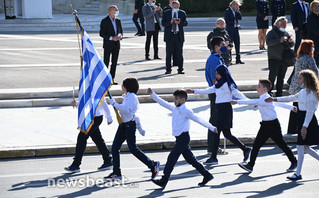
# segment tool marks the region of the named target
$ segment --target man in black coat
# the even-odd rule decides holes
[[[110,55],[112,54],[112,62],[110,72],[113,80],[113,84],[118,84],[114,82],[114,81],[116,69],[118,58],[120,47],[120,40],[122,40],[123,32],[122,28],[121,21],[118,17],[117,19],[118,14],[118,10],[117,6],[113,5],[110,5],[108,9],[109,15],[103,19],[102,20],[100,26],[100,35],[103,39],[104,57],[104,62],[107,67],[108,67],[110,59]]]
[[[184,32],[183,27],[188,25],[188,23],[186,19],[186,14],[183,10],[179,10],[180,4],[177,0],[172,3],[173,9],[166,9],[163,13],[162,24],[165,28],[164,33],[164,42],[166,42],[166,70],[165,74],[170,74],[172,69],[171,70],[171,66],[172,54],[174,58],[175,63],[178,67],[178,74],[184,74],[183,69],[183,50],[184,36]]]
[[[314,57],[316,61],[317,66],[319,66],[319,1],[313,1],[312,3],[311,1],[310,8],[311,12],[308,18],[307,19],[307,39],[313,40],[315,49],[314,52]]]
[[[308,3],[303,0],[299,0],[295,2],[294,2],[291,7],[291,23],[292,21],[293,28],[295,31],[295,46],[294,50],[296,53],[298,49],[301,42],[301,33],[303,25],[303,24],[307,22],[307,18],[309,14],[310,9],[309,8],[309,3]]]
[[[145,4],[144,0],[135,0],[135,7],[134,14],[132,19],[138,31],[135,35],[136,36],[145,36],[145,30],[144,17],[142,11],[142,9]],[[139,25],[138,20],[139,19],[141,25]]]
[[[239,6],[242,4],[237,0],[232,0],[234,1],[231,1],[229,5],[230,5],[226,10],[224,14],[224,18],[226,22],[226,29],[229,35],[232,42],[234,42],[236,53],[236,64],[243,64],[245,63],[241,61],[240,56],[240,39],[239,32],[240,26],[238,22],[238,20],[242,20],[242,16],[239,10]]]

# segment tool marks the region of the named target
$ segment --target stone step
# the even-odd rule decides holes
[[[83,12],[95,12],[95,14],[98,13],[99,9],[99,7],[95,8],[91,7],[82,7],[84,8],[80,8],[76,11],[79,11],[77,12],[81,14]]]

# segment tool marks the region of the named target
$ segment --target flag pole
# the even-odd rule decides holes
[[[69,4],[72,10],[72,13],[75,17],[76,25],[77,29],[77,33],[78,43],[80,54],[81,70],[83,69],[83,59],[81,46],[80,41],[79,34],[80,30],[80,26],[77,15],[77,11],[73,9],[72,3],[73,2],[69,1]],[[117,118],[118,123],[120,124],[122,123],[122,119],[118,111],[115,107],[113,107]],[[110,92],[108,91],[107,91],[109,98],[112,99],[112,96]],[[113,83],[110,84],[113,85]]]

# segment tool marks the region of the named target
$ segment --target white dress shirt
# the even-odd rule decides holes
[[[231,86],[231,91],[229,88],[227,83],[225,83],[219,88],[215,88],[215,85],[205,89],[195,89],[194,92],[196,94],[207,94],[216,93],[216,99],[215,103],[217,104],[220,103],[224,103],[229,102],[232,100],[232,96],[235,96],[236,98],[244,100],[244,99],[248,99],[247,97],[240,92],[232,85]]]
[[[116,37],[117,35],[117,30],[116,19],[115,21],[116,17],[115,16],[114,20],[109,16],[110,19],[114,29],[115,35]],[[109,40],[112,40],[113,39],[113,35],[112,37],[111,35]]]
[[[176,19],[178,19],[178,12],[174,12],[174,9],[172,9],[172,20],[174,17],[174,13],[176,13]],[[176,24],[176,32],[179,32],[179,26],[180,25]],[[173,31],[173,30],[172,29],[172,31]]]
[[[306,88],[305,88],[301,90],[301,91],[294,95],[286,96],[282,97],[278,97],[277,100],[279,102],[287,102],[298,101],[298,107],[300,111],[306,111],[306,114],[303,126],[308,127],[312,119],[314,114],[318,107],[318,101],[316,96],[314,92],[313,91],[309,91],[309,93]]]
[[[257,105],[260,113],[261,115],[262,121],[271,121],[277,119],[277,114],[275,110],[275,106],[276,106],[292,110],[294,109],[294,106],[283,103],[267,102],[265,102],[265,99],[271,96],[267,93],[265,93],[258,98],[260,99],[252,99],[240,101],[237,101],[237,105],[238,104]]]
[[[178,136],[182,134],[184,132],[188,132],[190,128],[190,119],[213,131],[215,130],[215,127],[213,126],[208,122],[201,118],[200,118],[193,113],[192,110],[188,109],[185,104],[183,104],[179,107],[174,106],[170,104],[166,101],[157,96],[154,92],[150,95],[155,101],[165,108],[166,108],[171,111],[172,111],[172,135],[174,136]]]
[[[107,122],[113,122],[109,107],[108,108],[108,104],[106,102],[105,98],[104,98],[102,103],[97,107],[96,112],[96,116],[98,116],[105,115],[103,116],[107,118]]]
[[[137,97],[135,93],[128,92],[127,94],[123,94],[122,97],[123,97],[123,101],[122,104],[120,104],[116,102],[113,103],[115,104],[112,104],[119,112],[121,116],[123,122],[127,122],[132,121],[134,120],[135,114],[138,109],[139,105],[139,102]]]

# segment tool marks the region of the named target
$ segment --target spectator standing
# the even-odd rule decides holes
[[[232,43],[233,42],[234,43],[236,52],[236,64],[243,64],[245,63],[241,61],[240,56],[240,39],[239,32],[240,26],[238,22],[238,20],[240,20],[243,18],[242,17],[239,6],[241,6],[241,2],[237,0],[234,0],[230,2],[229,6],[226,10],[224,14],[224,18],[226,22],[226,29],[230,37]]]
[[[159,19],[160,15],[162,15],[162,10],[160,6],[155,6],[156,0],[149,0],[147,4],[144,5],[142,9],[144,17],[145,17],[146,21],[146,34],[147,32],[145,47],[145,58],[146,60],[150,60],[149,55],[151,38],[153,37],[154,57],[154,59],[161,59],[158,55],[158,36],[159,32],[161,29]]]
[[[282,96],[283,85],[284,83],[284,78],[287,70],[287,66],[283,59],[282,55],[284,50],[285,46],[293,47],[294,43],[293,39],[292,39],[290,34],[285,30],[287,23],[287,19],[284,17],[279,17],[275,22],[273,27],[272,28],[267,34],[266,39],[266,43],[268,46],[268,61],[269,75],[268,77],[271,82],[273,88],[274,86],[274,82],[277,77],[276,86],[276,96]],[[271,90],[273,89],[270,89],[269,93],[271,96]]]
[[[268,0],[256,0],[256,4],[257,14],[256,19],[258,31],[259,49],[262,50],[266,50],[265,47],[266,33],[269,26],[269,5]]]
[[[307,30],[307,38],[312,40],[314,43],[314,57],[316,61],[317,67],[319,64],[319,1],[317,0],[313,0],[315,1],[311,2],[310,7],[311,12],[307,19],[307,26],[306,24]]]
[[[309,14],[310,9],[309,8],[309,3],[308,3],[303,0],[299,0],[295,2],[294,2],[291,7],[291,23],[292,21],[293,28],[295,31],[295,47],[294,49],[296,53],[298,49],[301,42],[301,35],[303,24],[307,22],[307,18]]]
[[[286,0],[272,0],[271,4],[271,8],[269,9],[271,9],[272,17],[272,21],[271,25],[273,25],[277,18],[281,16],[285,16],[286,14]]]
[[[188,25],[188,23],[186,19],[186,14],[183,10],[179,10],[180,4],[178,1],[173,1],[172,5],[174,9],[166,9],[163,13],[162,24],[165,28],[164,33],[164,41],[166,44],[166,70],[165,74],[170,74],[172,69],[171,68],[171,60],[173,55],[173,59],[178,67],[178,74],[184,74],[183,70],[183,44],[185,39],[184,38],[184,32],[183,27]]]
[[[213,29],[213,31],[211,31],[207,37],[207,46],[210,51],[213,51],[215,47],[211,46],[211,39],[214,37],[219,36],[225,39],[225,45],[227,48],[226,52],[222,53],[221,55],[223,59],[225,64],[228,66],[231,64],[231,47],[230,38],[228,33],[225,28],[226,24],[224,19],[222,18],[218,18],[216,21],[216,28]]]
[[[111,5],[108,9],[109,15],[102,20],[100,26],[100,35],[103,39],[104,57],[104,62],[107,67],[109,66],[110,56],[111,54],[112,56],[112,62],[110,72],[113,80],[113,84],[119,84],[115,82],[114,82],[117,64],[120,48],[120,40],[122,40],[123,31],[122,29],[121,20],[117,17],[119,13],[119,9],[115,5]]]
[[[144,0],[135,0],[135,8],[134,12],[133,17],[132,19],[136,27],[138,32],[134,35],[137,36],[145,36],[145,30],[144,17],[142,11],[142,9],[145,3]],[[139,18],[140,24],[139,26],[138,20]]]

